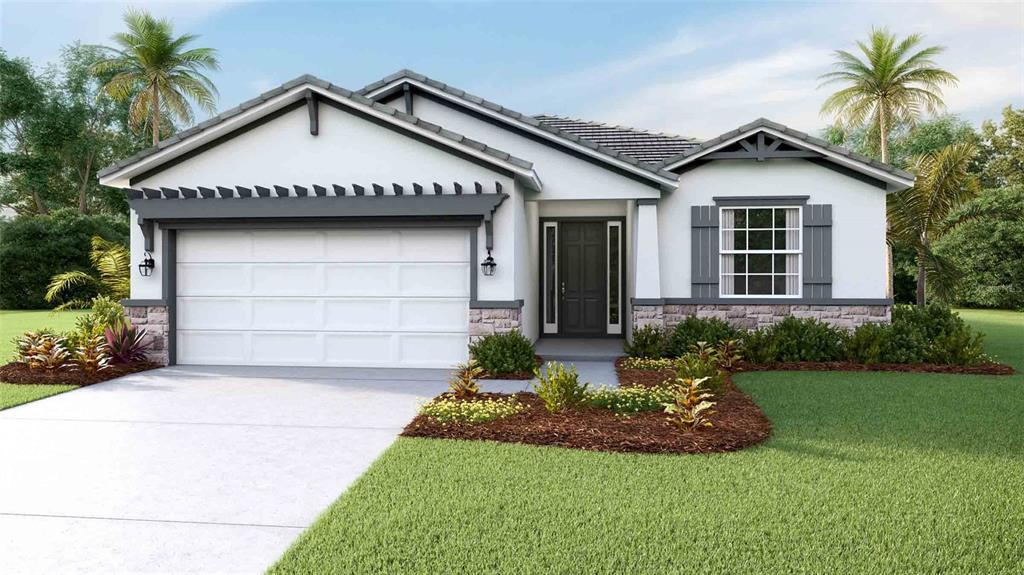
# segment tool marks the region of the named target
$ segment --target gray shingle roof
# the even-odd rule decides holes
[[[656,164],[667,158],[672,157],[698,146],[700,142],[692,138],[671,134],[653,132],[634,128],[554,115],[542,114],[534,117],[543,123],[633,157],[641,161]]]
[[[308,84],[322,89],[360,105],[372,108],[377,111],[390,115],[401,123],[417,126],[437,134],[454,143],[469,147],[500,160],[528,170],[533,168],[532,162],[521,159],[487,145],[395,109],[378,103],[360,94],[332,84],[311,75],[306,74],[287,82],[237,106],[221,113],[189,129],[179,132],[163,141],[156,146],[148,148],[99,171],[97,175],[101,177],[119,171],[124,168],[186,139],[191,138],[244,112],[301,85]]]
[[[576,134],[545,122],[533,117],[502,106],[408,69],[404,69],[371,83],[356,92],[363,96],[401,79],[409,79],[417,81],[458,98],[483,107],[510,118],[540,129],[560,138],[588,148],[610,158],[622,161],[654,175],[675,180],[676,175],[657,166],[602,144],[583,138]]]
[[[677,163],[742,134],[760,128],[769,128],[786,135],[796,140],[805,142],[814,145],[901,178],[914,180],[915,175],[911,173],[851,151],[846,148],[832,144],[822,139],[814,137],[802,132],[764,118],[760,118],[752,122],[703,142],[698,146],[666,159],[660,162],[659,166],[663,168]]]

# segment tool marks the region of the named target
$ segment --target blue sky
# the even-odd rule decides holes
[[[201,34],[201,43],[219,50],[222,70],[212,75],[221,92],[219,107],[223,110],[302,73],[311,73],[345,87],[357,88],[405,66],[525,113],[554,113],[707,138],[762,116],[814,133],[827,123],[817,113],[827,90],[817,89],[817,76],[828,69],[832,49],[849,49],[874,26],[886,26],[899,34],[924,33],[927,42],[948,46],[938,62],[961,78],[960,86],[946,92],[950,110],[975,123],[997,116],[1005,105],[1024,106],[1024,3],[927,3],[753,3],[638,3],[326,2],[135,2],[131,4],[174,19],[177,31]],[[0,2],[0,45],[11,54],[41,63],[56,58],[62,45],[76,40],[102,44],[121,27],[120,16],[128,2]]]

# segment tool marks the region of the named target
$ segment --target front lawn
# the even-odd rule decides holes
[[[5,363],[15,355],[17,349],[14,340],[26,331],[33,330],[50,329],[56,331],[74,330],[76,317],[86,314],[89,310],[77,310],[53,313],[49,310],[0,310],[0,364]],[[26,403],[74,389],[78,386],[34,385],[15,385],[0,382],[0,410]]]
[[[762,372],[737,375],[736,384],[752,395],[774,424],[774,435],[765,445],[736,453],[701,456],[626,455],[478,442],[401,439],[292,546],[271,573],[382,573],[386,572],[551,573],[687,572],[724,573],[836,572],[1020,573],[1024,557],[1019,535],[1024,529],[1024,374],[1007,377],[895,373]],[[987,334],[987,351],[1024,372],[1024,313],[965,310],[963,317]]]

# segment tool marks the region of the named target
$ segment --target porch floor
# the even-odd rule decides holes
[[[547,338],[541,337],[535,345],[536,353],[545,360],[572,361],[592,361],[613,360],[623,355],[624,338]]]

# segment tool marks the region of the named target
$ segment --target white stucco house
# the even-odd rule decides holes
[[[151,332],[160,361],[180,364],[447,367],[466,358],[470,337],[517,328],[528,337],[626,337],[636,325],[671,325],[687,315],[714,316],[751,328],[789,315],[814,316],[846,327],[889,318],[885,232],[886,195],[913,185],[912,175],[763,119],[704,142],[568,118],[525,115],[405,69],[353,93],[311,76],[302,76],[100,172],[100,183],[125,190],[131,207],[133,260],[152,259],[152,268],[133,272],[128,315]]]

